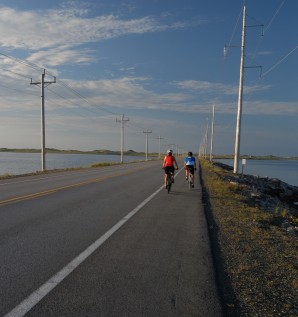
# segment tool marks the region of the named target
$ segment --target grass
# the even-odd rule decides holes
[[[85,167],[63,168],[65,169],[53,169],[42,171],[35,171],[31,173],[16,175],[8,173],[0,175],[0,179],[7,179],[17,177],[29,176],[31,175],[50,174],[55,173],[63,171],[71,171],[84,169],[89,168],[95,168],[122,164],[119,162],[98,162],[100,163],[95,163]]]
[[[245,187],[236,186],[226,181],[222,180],[222,176],[232,172],[213,167],[207,160],[200,160],[202,182],[207,215],[213,247],[215,262],[217,269],[221,295],[224,303],[224,309],[227,316],[298,316],[297,296],[298,292],[297,278],[298,268],[297,236],[287,234],[285,230],[275,223],[276,217],[286,217],[286,211],[282,209],[272,213],[255,206],[251,206],[245,197],[241,194]]]

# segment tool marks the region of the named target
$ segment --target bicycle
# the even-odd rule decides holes
[[[174,183],[174,176],[172,172],[170,172],[166,175],[168,175],[167,180],[167,190],[168,194],[170,193],[171,189],[172,183]]]
[[[194,187],[194,182],[193,177],[195,176],[191,173],[189,168],[187,168],[187,178],[189,190],[190,189]]]

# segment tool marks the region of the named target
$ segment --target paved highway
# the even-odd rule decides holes
[[[211,257],[211,253],[206,223],[201,202],[201,189],[197,178],[195,189],[189,190],[182,171],[176,175],[173,191],[169,194],[162,188],[163,174],[160,161],[150,161],[95,169],[61,172],[52,174],[29,176],[0,181],[0,316],[202,316],[206,317],[221,316],[221,308],[216,286]]]

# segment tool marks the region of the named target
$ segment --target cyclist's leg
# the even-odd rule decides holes
[[[172,179],[172,183],[174,183],[174,176],[175,170],[174,166],[172,167],[171,168],[171,173],[170,171]]]
[[[185,172],[186,180],[188,180],[189,174],[189,170],[187,166],[185,168]]]
[[[167,183],[169,174],[169,170],[168,167],[165,167],[165,171],[164,184],[165,188],[167,188]]]
[[[191,166],[190,171],[189,171],[191,175],[192,183],[192,187],[194,187],[194,182],[195,178],[194,173],[194,166]]]

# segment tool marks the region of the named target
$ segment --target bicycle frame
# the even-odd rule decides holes
[[[189,190],[190,189],[192,188],[192,184],[194,183],[193,176],[194,175],[190,173],[190,169],[186,167],[187,171],[188,183]]]

